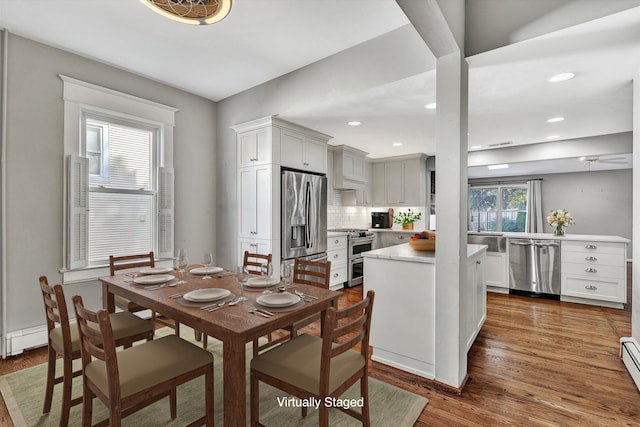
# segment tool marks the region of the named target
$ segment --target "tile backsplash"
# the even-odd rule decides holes
[[[332,190],[329,200],[327,222],[329,230],[341,228],[371,228],[371,212],[386,212],[389,207],[342,206],[342,193],[338,190]],[[422,219],[414,224],[414,230],[419,231],[425,229],[426,208],[422,207],[410,207],[413,211],[422,213]],[[393,208],[395,213],[403,212],[409,209],[408,207],[400,207],[388,206]],[[402,228],[400,224],[393,224],[393,230],[401,230]]]

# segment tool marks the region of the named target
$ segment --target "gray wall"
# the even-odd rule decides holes
[[[542,209],[545,216],[545,232],[552,232],[552,228],[546,224],[546,214],[553,209],[568,209],[575,219],[575,224],[567,227],[566,233],[573,234],[614,235],[632,239],[632,169],[619,170],[540,175],[543,179],[541,186],[542,196]],[[471,183],[477,183],[500,180],[495,178],[482,180],[470,180]],[[631,244],[628,244],[628,259],[632,256]],[[506,182],[521,177],[505,177]]]
[[[174,138],[175,191],[176,195],[175,230],[176,247],[188,247],[197,263],[204,250],[214,250],[216,214],[215,208],[216,144],[216,104],[208,100],[107,65],[10,34],[8,52],[7,165],[7,212],[7,245],[6,280],[7,300],[12,302],[7,308],[7,328],[8,332],[45,324],[42,301],[37,282],[38,275],[48,275],[50,284],[59,282],[63,259],[63,116],[62,83],[58,75],[62,74],[112,89],[178,108]],[[101,306],[101,291],[96,281],[65,286],[66,297],[81,293],[91,307]]]

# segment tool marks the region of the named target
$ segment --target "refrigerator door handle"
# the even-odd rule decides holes
[[[309,248],[312,246],[311,243],[311,183],[307,182],[305,194],[305,204],[306,226],[306,247]]]

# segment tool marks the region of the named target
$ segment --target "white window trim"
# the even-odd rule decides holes
[[[175,114],[178,109],[62,75],[59,75],[63,82],[64,118],[64,150],[65,158],[83,153],[82,149],[81,126],[81,117],[85,111],[119,117],[140,122],[145,122],[160,129],[158,156],[157,163],[159,174],[170,172],[171,185],[170,190],[173,194],[173,131],[175,124]],[[63,224],[63,267],[60,271],[63,278],[63,283],[72,283],[90,281],[109,274],[108,267],[101,266],[79,267],[70,268],[67,243],[69,214],[67,205],[68,191],[68,173],[64,173]],[[173,225],[171,212],[171,225],[170,230],[171,250],[156,256],[160,258],[172,256],[173,248]],[[166,215],[173,207],[172,201],[170,207],[158,205],[158,217],[161,213]]]

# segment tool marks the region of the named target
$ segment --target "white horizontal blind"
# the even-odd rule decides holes
[[[86,128],[94,128],[99,126],[104,130],[100,134],[103,139],[100,163],[104,166],[99,174],[89,174],[89,198],[88,261],[89,265],[103,264],[107,262],[110,255],[123,255],[149,252],[154,249],[154,234],[156,213],[154,184],[153,180],[155,131],[141,125],[125,124],[103,118],[86,117]],[[95,138],[95,132],[91,136]]]

